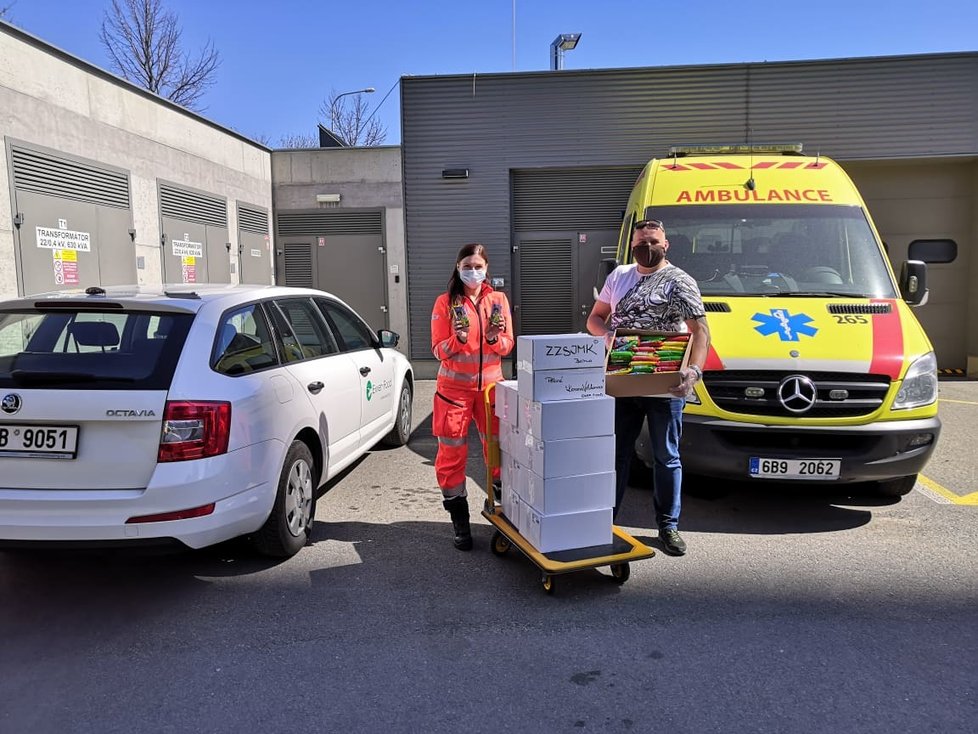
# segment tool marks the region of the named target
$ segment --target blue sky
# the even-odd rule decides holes
[[[284,134],[315,132],[319,107],[332,89],[341,92],[372,86],[378,90],[366,99],[387,129],[387,145],[400,143],[398,81],[400,76],[514,71],[513,0],[391,1],[330,2],[323,0],[163,0],[180,18],[187,48],[196,48],[209,37],[223,56],[216,83],[203,100],[206,117],[249,136],[266,135],[275,145]],[[582,32],[579,46],[565,55],[565,69],[578,69],[772,61],[978,50],[978,3],[974,0],[936,0],[910,3],[903,0],[824,0],[820,2],[697,0],[628,2],[613,0],[515,0],[515,70],[540,72],[549,68],[549,44],[559,33]],[[13,0],[12,22],[38,37],[92,63],[110,68],[98,40],[100,20],[110,0]]]

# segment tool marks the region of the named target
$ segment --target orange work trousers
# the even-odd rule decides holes
[[[434,398],[432,422],[434,435],[439,442],[435,463],[436,477],[445,499],[466,495],[466,467],[468,455],[468,434],[470,422],[475,419],[483,450],[483,457],[487,462],[486,407],[483,391],[466,388],[457,388],[441,384],[437,388]],[[492,422],[492,433],[498,436],[498,419],[490,405],[489,417]],[[493,469],[493,478],[498,480],[500,472],[499,466]],[[492,391],[493,400],[496,391]]]

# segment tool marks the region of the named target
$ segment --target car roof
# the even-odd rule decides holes
[[[73,304],[80,306],[92,307],[104,302],[118,303],[124,307],[143,309],[161,308],[166,310],[196,313],[206,304],[223,302],[222,307],[232,306],[236,303],[276,297],[295,296],[318,296],[341,300],[329,293],[315,289],[266,285],[186,284],[167,284],[160,286],[111,286],[44,293],[0,301],[0,309],[33,308],[56,304],[62,306]]]

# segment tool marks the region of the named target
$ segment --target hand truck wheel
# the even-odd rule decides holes
[[[552,595],[555,590],[555,579],[553,575],[547,574],[546,573],[542,575],[542,585],[544,590],[548,595]]]
[[[625,561],[624,563],[612,564],[610,568],[612,576],[615,582],[620,585],[625,583],[630,578],[630,565]]]
[[[511,547],[511,543],[507,537],[498,530],[496,530],[493,534],[491,541],[491,550],[494,555],[501,556],[505,555]]]

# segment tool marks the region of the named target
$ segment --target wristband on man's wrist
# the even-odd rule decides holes
[[[487,338],[486,341],[487,344],[491,345],[495,344],[498,340],[498,337],[495,337],[491,339]]]
[[[703,376],[703,372],[699,365],[695,364],[689,364],[688,369],[692,370],[696,375],[698,380],[701,380]]]

